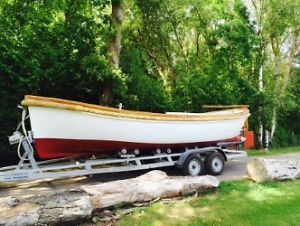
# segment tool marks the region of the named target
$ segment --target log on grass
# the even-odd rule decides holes
[[[284,160],[257,158],[258,159],[254,159],[247,164],[248,176],[249,174],[250,178],[256,182],[260,182],[278,180],[284,180],[295,179],[300,177],[300,160]]]
[[[120,180],[106,183],[101,183],[94,185],[85,185],[77,189],[67,190],[37,195],[0,198],[0,225],[52,225],[59,224],[64,225],[73,222],[78,222],[92,218],[93,213],[100,211],[106,208],[125,203],[147,202],[159,198],[169,198],[179,196],[183,194],[190,193],[199,190],[215,188],[220,184],[214,176],[188,177],[168,177],[165,172],[155,170],[133,179]]]
[[[145,202],[153,200],[157,198],[171,198],[194,192],[198,190],[209,189],[218,187],[219,183],[215,177],[207,175],[208,176],[192,177],[185,176],[177,177],[168,177],[166,173],[158,170],[155,170],[133,179],[115,181],[101,184],[93,185],[81,186],[81,189],[86,192],[91,196],[92,204],[94,209],[100,209],[124,203],[130,203]]]
[[[0,198],[0,225],[14,226],[27,225],[51,225],[62,224],[70,222],[76,222],[81,220],[90,219],[92,212],[92,207],[89,195],[82,191],[70,190],[60,192],[48,193],[41,195],[36,195]]]

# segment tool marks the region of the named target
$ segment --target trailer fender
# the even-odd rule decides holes
[[[227,156],[223,149],[219,148],[217,149],[216,149],[219,153],[223,155],[225,161],[227,161]]]

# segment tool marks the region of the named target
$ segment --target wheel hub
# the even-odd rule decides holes
[[[201,170],[201,166],[199,162],[200,161],[195,160],[191,160],[193,161],[190,161],[188,168],[189,172],[189,174],[195,176],[193,175],[197,175],[199,174]]]
[[[214,158],[212,161],[212,169],[216,172],[218,172],[222,170],[223,164],[222,160],[219,158]]]

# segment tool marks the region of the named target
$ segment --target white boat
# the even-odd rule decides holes
[[[141,153],[147,151],[158,149],[178,149],[197,146],[201,147],[215,144],[220,141],[233,139],[239,135],[246,120],[250,115],[248,109],[244,108],[231,109],[206,113],[190,113],[170,112],[165,114],[136,111],[132,111],[89,104],[61,99],[35,96],[26,96],[21,105],[28,107],[29,111],[31,127],[37,153],[41,159],[50,159],[54,158],[109,153],[116,153],[123,149],[130,150],[138,149]]]

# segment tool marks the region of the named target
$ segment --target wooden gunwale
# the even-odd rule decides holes
[[[232,108],[230,109],[235,108],[247,108],[250,106],[248,105],[203,105],[202,108],[211,109],[225,109]]]
[[[137,119],[149,120],[160,121],[217,121],[237,119],[243,117],[247,117],[250,115],[248,109],[244,108],[237,108],[240,110],[237,112],[233,112],[230,110],[232,109],[228,110],[228,114],[216,114],[208,115],[210,114],[185,115],[167,114],[147,112],[127,110],[91,104],[57,98],[45,97],[38,96],[26,95],[22,103],[23,106],[34,106],[60,109],[90,113],[108,116],[124,118]]]

